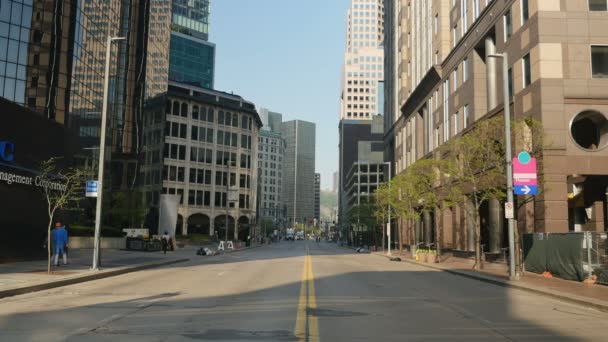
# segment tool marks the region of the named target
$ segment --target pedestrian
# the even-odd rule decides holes
[[[64,226],[59,222],[57,222],[54,229],[51,234],[51,239],[53,254],[53,263],[55,266],[59,266],[58,260],[59,254],[63,254],[63,264],[67,266],[67,260],[66,247],[68,244],[68,235],[66,230]]]
[[[167,231],[165,231],[161,238],[162,248],[165,255],[166,253],[168,248],[170,237]]]

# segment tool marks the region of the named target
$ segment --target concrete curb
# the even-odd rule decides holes
[[[143,270],[185,262],[189,261],[191,259],[185,258],[181,259],[159,262],[143,264],[131,267],[125,267],[104,271],[104,270],[94,273],[90,273],[60,280],[21,287],[3,290],[0,291],[0,299],[4,298],[28,293],[37,292],[60,287],[102,279]]]
[[[418,262],[410,259],[402,258],[402,261],[408,263],[441,271],[480,281],[508,288],[512,288],[563,301],[596,309],[604,312],[608,312],[608,302],[597,300],[592,298],[562,293],[533,286],[525,285],[520,284],[488,275],[473,271],[469,271],[455,270],[431,264]],[[371,254],[390,259],[388,256],[376,253]]]

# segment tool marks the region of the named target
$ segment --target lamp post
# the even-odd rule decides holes
[[[509,70],[507,51],[501,54],[491,54],[487,57],[496,58],[501,58],[503,62],[503,91],[504,113],[505,155],[507,187],[507,202],[512,204],[514,200],[513,195],[512,160],[511,131],[510,106],[509,81],[508,69]],[[509,280],[517,280],[518,276],[515,271],[514,223],[514,219],[509,217],[508,222],[509,254]]]
[[[94,253],[93,257],[92,270],[99,270],[100,244],[100,233],[103,190],[104,167],[105,153],[106,124],[107,120],[107,113],[109,85],[109,76],[110,62],[111,46],[112,42],[126,39],[126,37],[114,37],[108,36],[106,46],[105,65],[104,88],[102,109],[99,152],[98,175],[98,193],[96,207],[95,235],[94,240]]]
[[[387,223],[387,232],[388,248],[387,255],[391,257],[391,226],[390,205],[390,201],[387,205],[388,220]],[[384,162],[383,164],[388,166],[388,175],[387,180],[389,189],[390,189],[391,171],[391,162]]]

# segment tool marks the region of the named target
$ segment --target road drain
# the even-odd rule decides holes
[[[182,334],[182,336],[192,339],[201,340],[244,340],[257,341],[255,340],[264,341],[298,341],[298,339],[294,336],[292,332],[280,330],[270,331],[246,331],[240,330],[227,329],[223,330],[208,330],[203,333],[190,333]]]

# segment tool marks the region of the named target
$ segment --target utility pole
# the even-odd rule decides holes
[[[92,270],[99,270],[100,258],[100,241],[101,219],[103,192],[104,164],[105,158],[105,144],[107,120],[107,115],[109,84],[109,76],[110,62],[111,46],[112,42],[127,39],[124,37],[114,37],[108,36],[106,46],[104,85],[104,91],[103,95],[100,137],[99,157],[98,168],[98,193],[96,205],[96,216],[94,242],[94,250],[92,266]]]
[[[509,74],[508,55],[506,51],[501,54],[494,54],[488,55],[488,57],[495,58],[501,58],[503,63],[503,91],[504,113],[505,154],[507,187],[507,203],[514,203],[513,190],[512,154],[511,137],[510,105],[509,82]],[[514,219],[508,218],[508,225],[509,247],[509,280],[518,280],[519,278],[515,271],[515,256]]]

